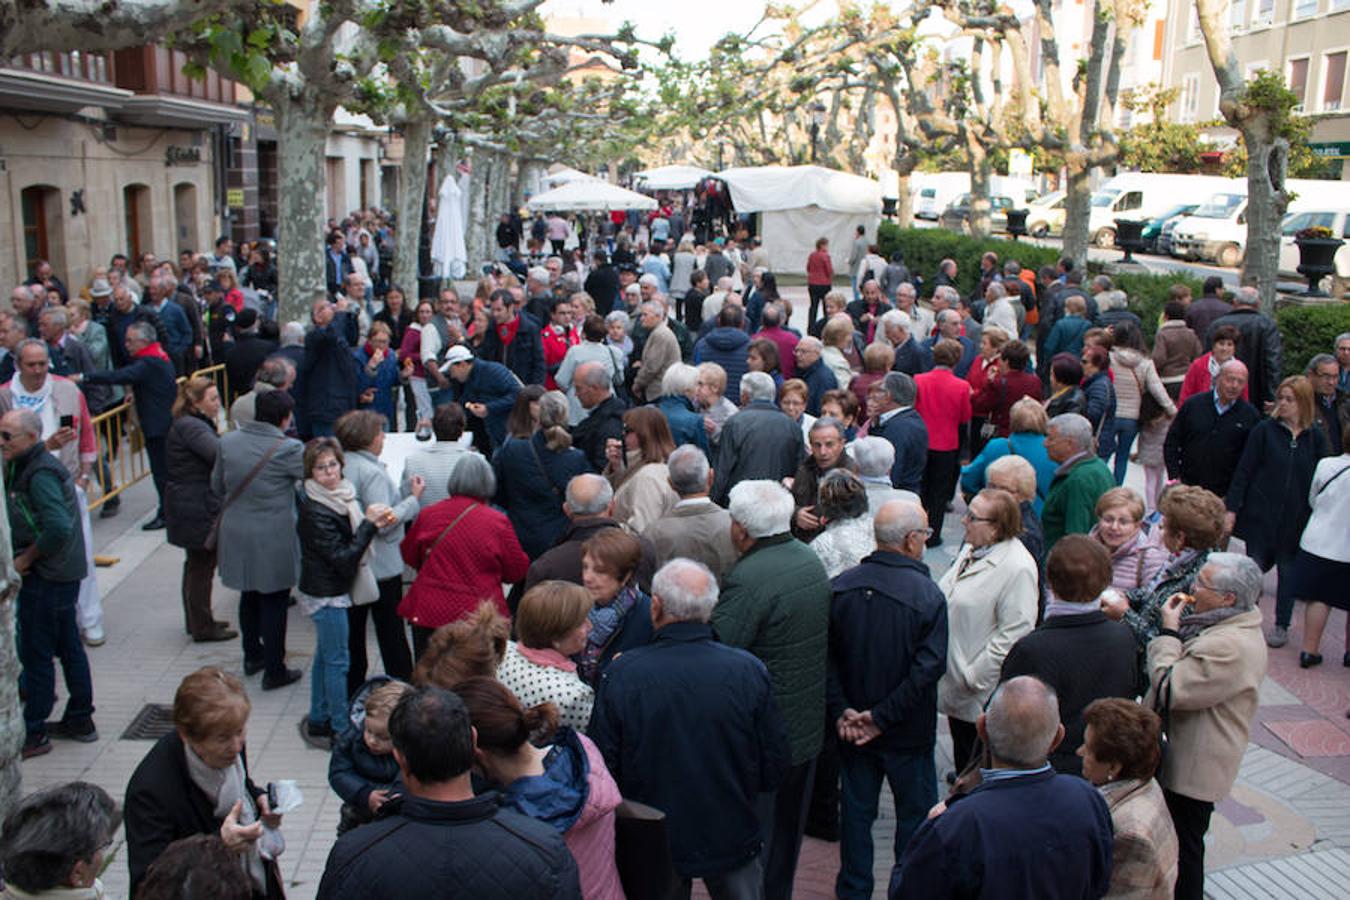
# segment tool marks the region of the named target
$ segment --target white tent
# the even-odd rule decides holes
[[[654,199],[609,183],[594,179],[573,181],[533,197],[526,204],[530,211],[602,211],[635,209],[642,210],[656,209],[657,204]]]
[[[728,185],[733,205],[738,213],[762,213],[760,235],[775,272],[804,273],[806,261],[818,238],[827,237],[835,271],[843,275],[857,226],[863,225],[868,242],[874,241],[882,210],[882,190],[877,182],[863,177],[815,166],[732,168],[715,175]]]
[[[574,181],[587,180],[599,180],[593,176],[571,167],[564,166],[558,170],[542,177],[541,182],[546,189],[557,187]]]
[[[638,172],[634,176],[636,186],[644,190],[685,190],[694,188],[704,179],[713,175],[711,171],[694,166],[680,165],[670,165]]]

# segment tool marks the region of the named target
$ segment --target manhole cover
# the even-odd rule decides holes
[[[156,704],[146,704],[136,715],[121,736],[121,740],[156,740],[174,730],[172,705]]]

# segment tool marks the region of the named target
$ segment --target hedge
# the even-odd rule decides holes
[[[1276,316],[1281,334],[1285,376],[1303,374],[1310,359],[1318,353],[1333,353],[1336,336],[1350,331],[1350,304],[1337,303],[1312,306],[1293,305],[1277,310]]]

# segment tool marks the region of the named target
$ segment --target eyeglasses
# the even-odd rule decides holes
[[[963,515],[963,521],[972,522],[979,522],[990,523],[996,520],[992,518],[988,517],[982,517],[974,515],[972,511],[968,510]]]

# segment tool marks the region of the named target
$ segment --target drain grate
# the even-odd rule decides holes
[[[121,740],[156,740],[174,730],[172,705],[146,704],[136,715],[121,736]]]

